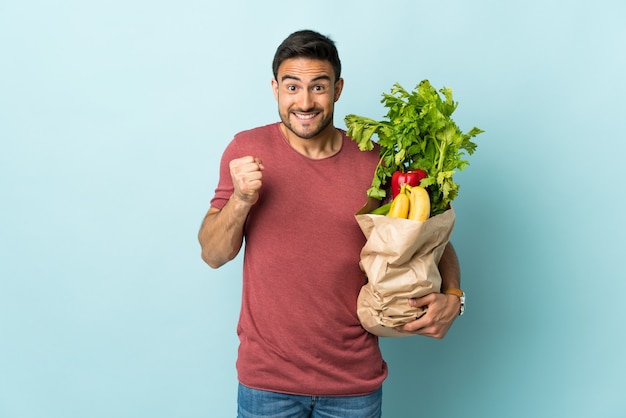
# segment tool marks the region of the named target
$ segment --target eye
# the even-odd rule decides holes
[[[321,85],[317,85],[314,87],[314,91],[321,92],[325,90],[325,86]]]
[[[287,91],[288,91],[292,92],[296,90],[296,86],[294,85],[287,85],[286,87]]]

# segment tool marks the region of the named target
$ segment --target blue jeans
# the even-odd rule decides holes
[[[381,418],[382,388],[370,394],[358,396],[339,396],[335,397],[325,396],[310,396],[292,395],[252,389],[239,383],[238,396],[238,418]]]

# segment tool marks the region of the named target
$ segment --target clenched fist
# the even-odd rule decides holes
[[[229,165],[231,177],[234,187],[234,197],[249,204],[254,204],[258,200],[259,192],[262,186],[262,171],[264,167],[260,159],[252,156],[245,156],[231,161]]]

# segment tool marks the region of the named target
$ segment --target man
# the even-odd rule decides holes
[[[379,156],[377,150],[364,152],[333,123],[334,103],[339,99],[344,85],[339,57],[333,40],[309,30],[294,32],[279,46],[274,57],[272,87],[277,102],[281,122],[242,132],[236,135],[223,153],[218,185],[199,233],[203,260],[215,269],[232,259],[244,248],[242,307],[237,331],[240,341],[237,364],[239,382],[238,417],[381,417],[382,382],[387,375],[387,367],[381,355],[377,337],[365,331],[360,324],[356,311],[357,296],[366,279],[359,267],[359,254],[366,240],[353,216],[365,202],[365,191],[369,188]],[[443,338],[460,310],[459,296],[432,294],[409,302],[415,306],[429,306],[425,316],[398,329],[403,332]],[[439,265],[444,289],[459,288],[459,267],[454,249],[449,244]]]

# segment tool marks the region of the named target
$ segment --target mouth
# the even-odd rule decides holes
[[[308,121],[314,119],[318,114],[318,112],[308,112],[304,113],[300,112],[293,112],[292,114],[298,119],[304,121]]]

